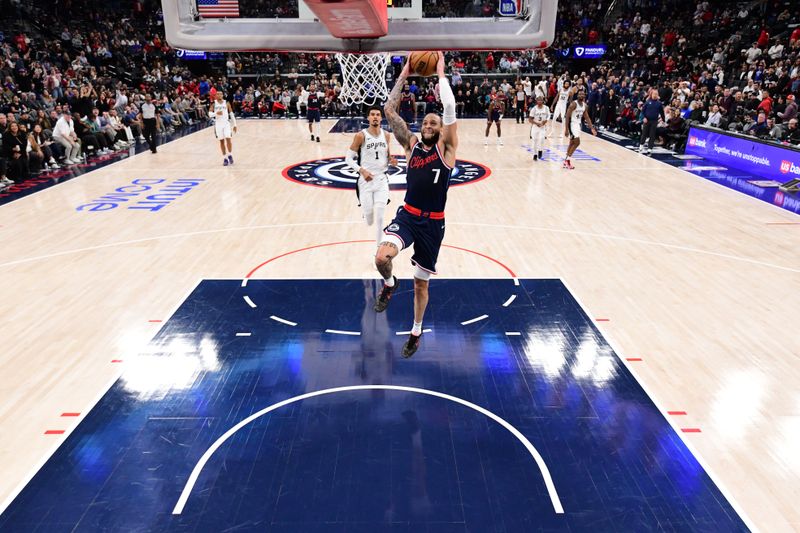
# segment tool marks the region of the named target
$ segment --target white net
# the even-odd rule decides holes
[[[386,84],[386,69],[390,62],[390,54],[345,54],[337,53],[336,57],[341,67],[343,79],[341,92],[339,96],[340,100],[346,105],[359,104],[376,105],[386,100],[389,94]]]

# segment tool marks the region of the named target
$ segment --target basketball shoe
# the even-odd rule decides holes
[[[421,338],[421,334],[417,336],[411,333],[408,339],[404,345],[402,351],[402,356],[405,358],[410,358],[418,350],[420,343]]]
[[[399,284],[399,280],[393,275],[394,281],[394,285],[390,287],[385,284],[380,294],[373,307],[376,312],[383,312],[388,307],[390,299],[393,293],[397,288]]]

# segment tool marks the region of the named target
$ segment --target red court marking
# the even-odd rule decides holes
[[[272,262],[284,257],[294,254],[314,249],[344,244],[367,243],[373,243],[373,240],[354,240],[350,241],[342,241],[315,245],[287,252],[273,257],[263,262],[252,269],[245,277],[249,279],[261,268]],[[443,244],[442,247],[454,249],[474,254],[491,261],[500,266],[508,272],[512,278],[516,278],[516,274],[508,266],[496,259],[492,257],[473,250],[451,245]]]
[[[113,359],[112,358],[111,363],[120,363],[124,361],[120,359],[119,359]]]
[[[148,320],[148,322],[153,323],[161,323],[162,321],[163,320],[152,319],[150,320]]]
[[[701,433],[701,429],[697,428],[681,428],[681,431],[684,433]]]
[[[46,435],[52,435],[63,434],[66,432],[63,430],[48,430],[43,433]]]
[[[80,413],[76,412],[64,412],[59,416],[64,417],[76,417],[80,416]]]
[[[676,416],[680,416],[687,415],[687,412],[683,411],[668,411],[668,414],[671,415]]]
[[[634,362],[641,362],[642,360],[642,358],[626,358],[627,361]]]
[[[607,318],[596,318],[595,320],[598,322],[608,322],[611,320]]]

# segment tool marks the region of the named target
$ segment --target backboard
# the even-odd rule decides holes
[[[339,38],[332,35],[329,15],[317,16],[322,8],[342,15],[335,22],[344,27],[354,27],[358,25],[351,12],[341,9],[349,4],[374,4],[382,0],[306,0],[273,0],[162,0],[163,12],[167,41],[175,48],[211,51],[297,51],[367,53],[424,50],[517,50],[543,48],[550,45],[554,37],[557,0],[492,0],[488,3],[480,0],[388,0],[385,14],[379,14],[383,21],[384,34],[367,38]]]

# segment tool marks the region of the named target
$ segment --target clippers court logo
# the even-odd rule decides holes
[[[795,165],[792,161],[782,160],[780,167],[780,173],[785,174],[791,173],[792,174],[800,175],[800,166]]]
[[[282,175],[288,180],[302,184],[320,187],[344,189],[356,189],[358,177],[357,173],[347,166],[343,157],[333,157],[314,160],[289,166],[283,170]],[[450,178],[450,186],[457,186],[475,183],[490,176],[492,170],[481,164],[457,159],[456,166]],[[406,190],[406,162],[404,156],[398,156],[398,167],[390,166],[387,173],[391,190]]]

